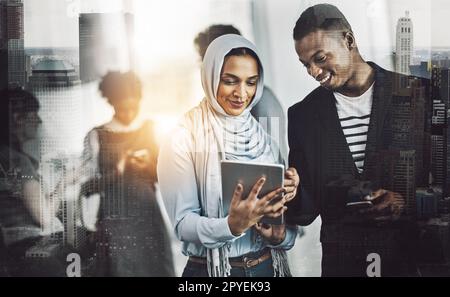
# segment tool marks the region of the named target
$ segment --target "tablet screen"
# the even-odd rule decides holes
[[[266,176],[266,181],[258,196],[262,197],[274,190],[283,186],[284,180],[284,165],[278,164],[266,164],[238,161],[230,161],[226,160],[221,162],[222,188],[223,206],[224,214],[227,215],[235,188],[240,181],[244,188],[242,196],[244,200],[249,194],[253,186],[262,176]],[[263,223],[274,224],[283,224],[285,219],[281,216],[275,219],[266,217],[262,220]]]

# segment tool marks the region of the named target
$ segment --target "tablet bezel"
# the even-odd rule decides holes
[[[261,197],[278,188],[283,186],[284,182],[284,176],[285,168],[283,164],[272,164],[243,161],[223,160],[221,162],[222,189],[222,193],[224,216],[228,215],[229,208],[234,191],[237,184],[239,181],[245,187],[242,196],[244,200],[249,194],[253,186],[262,176],[266,176],[266,181],[258,196]],[[283,215],[278,218],[272,219],[274,218],[264,217],[261,222],[269,224],[284,224],[284,217]]]

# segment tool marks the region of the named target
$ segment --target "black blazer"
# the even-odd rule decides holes
[[[338,116],[333,92],[322,87],[318,87],[313,91],[302,101],[289,108],[288,113],[288,137],[290,149],[289,156],[289,164],[298,170],[301,181],[301,190],[298,198],[291,202],[288,213],[288,219],[293,223],[304,225],[311,223],[322,211],[323,206],[327,203],[325,195],[327,183],[338,178],[343,175],[351,175],[358,179],[370,175],[370,164],[366,161],[371,159],[371,154],[388,145],[390,138],[389,129],[384,128],[389,123],[388,117],[392,91],[393,73],[384,70],[371,63],[376,70],[376,74],[370,123],[368,133],[366,148],[365,166],[363,176],[359,174],[356,167],[344,136]]]
[[[289,203],[289,208],[286,215],[288,224],[308,225],[320,214],[322,219],[321,242],[338,242],[348,239],[348,234],[357,241],[381,230],[376,226],[370,226],[362,225],[347,227],[345,217],[345,204],[347,200],[347,193],[335,193],[328,185],[346,175],[356,180],[370,181],[375,189],[382,188],[392,190],[382,173],[386,170],[380,162],[380,155],[384,154],[386,150],[398,149],[407,150],[415,147],[393,147],[392,130],[392,119],[396,112],[392,107],[392,100],[396,90],[396,82],[407,77],[387,71],[373,63],[369,63],[376,71],[371,115],[366,145],[366,150],[363,173],[359,174],[344,136],[338,116],[333,92],[321,87],[316,88],[302,101],[289,108],[288,117],[289,165],[297,169],[299,173],[301,186],[296,198]]]

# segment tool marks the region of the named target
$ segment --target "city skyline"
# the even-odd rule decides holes
[[[409,86],[417,85],[414,91],[405,89],[393,98],[393,108],[397,111],[397,117],[393,119],[395,129],[391,131],[394,139],[391,150],[381,157],[378,163],[389,163],[391,171],[385,176],[396,190],[405,197],[407,213],[420,219],[435,219],[432,223],[439,227],[444,220],[449,221],[448,206],[444,205],[444,199],[450,192],[450,131],[447,127],[450,119],[450,102],[448,97],[450,93],[448,65],[433,69],[436,75],[431,77],[438,91],[429,103],[426,99],[430,94],[425,92],[425,87],[419,84],[419,80],[410,80]],[[74,149],[81,143],[87,109],[95,112],[94,117],[99,117],[99,112],[90,104],[85,108],[82,100],[86,100],[85,86],[79,79],[77,69],[67,64],[66,58],[52,58],[45,61],[45,53],[42,60],[35,60],[28,87],[41,102],[41,114],[45,124],[52,127],[52,132],[59,131],[59,138],[45,136],[43,143],[45,148],[60,151],[60,155],[50,154],[41,160],[41,167],[46,169],[42,177],[54,183],[49,186],[54,187],[59,179],[63,178],[77,166],[65,151],[66,147]],[[64,244],[81,246],[85,239],[77,228],[78,188],[68,188],[60,197],[63,201],[61,217],[65,228],[63,232],[54,232],[61,236]],[[50,43],[43,46],[32,46],[25,44],[25,48],[75,48],[84,47],[82,40],[86,42],[87,38],[80,33],[83,29],[77,21],[82,15],[75,14],[77,44],[63,46],[64,42],[71,40],[71,36],[66,39],[54,39],[53,31],[47,36],[41,33],[42,40]],[[77,0],[45,0],[49,3],[58,3],[51,12],[56,14],[63,6],[69,14],[68,4],[74,4]],[[113,0],[107,10],[101,13],[115,12],[116,8],[123,7],[121,0]],[[419,35],[423,31],[419,21],[411,14],[414,29]],[[91,10],[87,9],[89,14],[102,7],[102,0],[93,0]],[[405,11],[411,8],[402,7],[402,15],[395,15],[395,20],[405,16]],[[23,0],[25,4],[25,15],[32,6],[27,8],[27,4],[34,0]],[[427,184],[427,176],[430,171],[434,179]],[[25,24],[25,40],[28,30],[36,31]],[[32,15],[45,15],[45,8]],[[49,18],[52,25],[59,18]],[[99,59],[98,64],[106,64],[106,60]],[[163,75],[155,78],[152,83],[158,82]],[[414,45],[413,50],[421,49],[421,45]],[[85,58],[87,64],[93,65],[93,61]],[[97,91],[96,84],[92,83],[91,87]],[[123,245],[133,242],[125,239]],[[392,27],[395,36],[395,21]],[[67,27],[62,26],[58,31],[62,31]],[[97,74],[91,80],[99,79]],[[171,84],[162,89],[170,89]],[[427,131],[429,124],[432,131]],[[83,59],[80,54],[80,65]],[[62,15],[61,20],[68,15]],[[28,253],[33,254],[31,248]],[[22,49],[22,54],[27,53]],[[424,157],[429,157],[428,162]],[[413,0],[412,5],[417,3]]]
[[[133,1],[107,0],[107,4],[102,0],[68,0],[64,1],[58,0],[37,0],[24,0],[25,8],[25,27],[26,31],[25,42],[25,47],[76,47],[78,43],[78,13],[101,12],[133,12]],[[368,2],[368,18],[375,24],[386,22],[393,25],[389,27],[391,31],[385,33],[391,35],[391,44],[395,46],[395,30],[394,25],[400,17],[404,15],[404,10],[409,10],[411,18],[416,25],[414,38],[416,42],[416,47],[450,47],[450,36],[442,35],[440,28],[446,27],[446,15],[450,15],[450,2],[443,0],[432,0],[428,1],[414,0],[399,0],[395,1],[373,0]],[[351,10],[351,0],[341,0],[329,2],[336,2],[338,6]],[[199,0],[190,0],[190,3],[198,4]],[[42,30],[49,34],[42,35]],[[364,26],[367,24],[359,24]]]

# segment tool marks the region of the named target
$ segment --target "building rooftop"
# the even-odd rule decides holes
[[[46,60],[43,60],[37,63],[33,69],[33,71],[46,71],[44,72],[51,71],[67,71],[69,72],[74,71],[74,67],[72,65],[65,61],[61,60],[55,60],[50,59]]]

